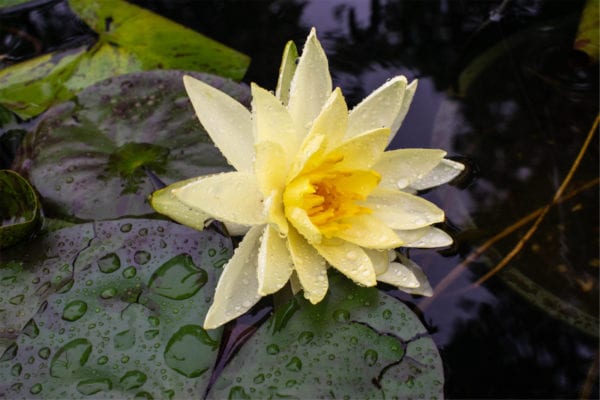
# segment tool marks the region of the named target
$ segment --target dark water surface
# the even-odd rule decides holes
[[[491,246],[471,263],[463,260],[497,234],[549,203],[572,167],[598,112],[598,65],[572,49],[584,1],[463,1],[340,0],[228,2],[218,1],[133,1],[253,57],[245,81],[274,89],[282,50],[289,38],[301,46],[311,26],[315,26],[329,58],[334,85],[340,86],[352,106],[388,79],[399,74],[419,79],[419,87],[410,111],[392,147],[438,147],[468,164],[469,171],[453,185],[435,189],[425,195],[447,211],[447,228],[457,239],[453,248],[439,252],[415,250],[409,253],[426,271],[436,294],[431,300],[407,295],[391,288],[383,288],[412,307],[433,334],[444,361],[447,398],[598,398],[598,138],[594,136],[561,200],[551,208],[535,232],[503,270],[481,284],[475,283],[512,250],[532,225],[533,219]],[[25,17],[0,16],[3,65],[63,46],[94,40],[94,36],[81,24],[64,16],[69,14],[63,2],[39,2],[39,9],[27,21],[27,36],[10,34],[9,23]]]

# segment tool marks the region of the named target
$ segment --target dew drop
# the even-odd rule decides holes
[[[187,325],[180,328],[169,340],[165,348],[164,357],[166,364],[175,371],[187,377],[192,378],[197,377],[201,375],[211,367],[210,363],[205,358],[206,346],[214,350],[218,347],[218,342],[214,341],[202,327],[195,325]]]
[[[36,395],[40,393],[43,389],[42,385],[38,383],[38,384],[33,385],[30,389],[30,393]]]
[[[346,310],[341,309],[339,310],[334,311],[333,316],[336,322],[344,322],[348,321],[350,317],[350,313]]]
[[[298,337],[298,342],[303,345],[305,345],[309,343],[313,340],[314,336],[314,333],[309,331],[304,331],[300,333]]]
[[[120,231],[124,233],[129,232],[130,232],[132,228],[132,224],[130,223],[126,223],[122,225],[121,224]]]
[[[92,379],[81,381],[77,384],[76,388],[78,392],[82,394],[87,396],[95,394],[101,391],[108,391],[112,389],[112,383],[110,379],[106,378],[100,378],[98,379]]]
[[[199,291],[207,281],[208,275],[203,269],[199,268],[194,264],[190,255],[186,254],[179,254],[165,263],[154,272],[149,281],[148,286],[152,291],[166,298],[177,300],[182,300],[191,297]]]
[[[253,382],[256,384],[260,384],[264,382],[265,378],[264,374],[260,374],[254,377]]]
[[[268,354],[273,355],[278,354],[280,350],[278,346],[279,345],[274,344],[270,344],[272,345],[267,346],[266,350]]]
[[[79,300],[75,300],[67,304],[64,309],[62,315],[62,319],[68,321],[72,322],[77,320],[81,318],[86,313],[87,309],[87,303]]]
[[[119,382],[125,390],[129,390],[136,389],[144,385],[147,379],[147,375],[138,370],[134,370],[126,373],[121,377]]]
[[[114,288],[109,288],[101,292],[100,297],[103,299],[109,299],[113,297],[117,294],[117,290]]]
[[[22,366],[20,363],[16,363],[11,369],[11,375],[14,377],[19,377],[22,371]]]
[[[387,320],[391,318],[392,314],[392,311],[388,309],[385,309],[382,313],[382,315],[383,319]]]
[[[151,257],[150,253],[149,253],[145,251],[141,250],[135,252],[134,257],[133,257],[135,262],[140,265],[144,265],[150,261]]]
[[[45,360],[48,359],[51,353],[51,351],[49,347],[42,347],[38,352],[39,357]]]
[[[14,305],[20,305],[23,301],[25,297],[23,294],[12,297],[12,298],[9,299],[9,303],[13,304]]]
[[[68,343],[56,352],[50,363],[50,376],[57,378],[66,378],[75,376],[86,363],[92,350],[92,344],[86,338],[79,338]]]
[[[364,359],[367,364],[367,365],[372,366],[376,363],[378,358],[378,354],[375,350],[371,349],[367,349],[369,350],[366,350],[363,356]]]
[[[122,276],[127,279],[128,279],[132,278],[136,276],[137,272],[136,268],[134,266],[130,266],[128,267],[122,271]]]
[[[120,268],[121,264],[120,257],[114,253],[110,253],[97,260],[100,271],[104,273],[111,273],[115,271]]]
[[[297,357],[292,357],[292,358],[286,365],[286,369],[293,372],[299,372],[302,368],[302,364],[301,360]]]
[[[102,356],[98,358],[97,363],[99,365],[105,365],[108,361],[109,360],[107,356]]]
[[[113,339],[115,349],[120,350],[126,350],[130,348],[134,345],[136,340],[134,332],[130,330],[126,330],[116,334]]]

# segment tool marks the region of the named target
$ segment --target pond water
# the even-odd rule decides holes
[[[383,289],[408,304],[432,333],[444,363],[446,397],[450,398],[598,398],[598,136],[593,136],[563,194],[541,219],[535,231],[529,231],[545,206],[551,203],[586,141],[598,113],[598,61],[572,49],[585,1],[475,1],[331,0],[238,2],[165,0],[133,1],[250,56],[253,60],[243,81],[274,89],[282,49],[290,38],[300,45],[313,25],[329,57],[334,86],[340,86],[352,106],[388,79],[400,73],[419,81],[419,87],[406,119],[391,147],[439,147],[467,165],[467,172],[450,186],[438,188],[424,195],[447,211],[446,230],[455,236],[455,246],[442,252],[411,250],[410,255],[424,269],[435,291],[430,299],[407,295],[388,286]],[[37,2],[44,6],[27,16],[0,16],[12,24],[22,23],[29,34],[17,40],[2,26],[4,65],[59,47],[93,41],[93,35],[79,23],[57,24],[69,18],[61,2],[50,2],[53,19],[42,19],[48,2]],[[523,245],[502,269],[487,279],[487,273],[504,260],[524,237]],[[244,318],[230,330],[233,337],[229,346],[235,348],[235,336],[246,329]],[[498,240],[495,236],[521,222],[520,226]],[[267,305],[254,311],[259,320],[269,310]]]

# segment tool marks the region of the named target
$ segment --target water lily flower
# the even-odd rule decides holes
[[[285,48],[275,95],[253,83],[251,111],[224,93],[189,76],[184,77],[184,84],[199,119],[216,145],[236,171],[194,178],[173,184],[154,193],[150,203],[158,211],[184,224],[201,229],[208,218],[220,219],[234,232],[245,236],[224,268],[204,324],[205,329],[215,328],[245,313],[262,297],[279,291],[288,281],[313,304],[322,301],[328,290],[327,267],[333,267],[361,286],[374,286],[379,281],[394,285],[411,293],[431,295],[431,289],[425,276],[416,264],[392,251],[399,247],[436,247],[448,245],[453,241],[447,234],[431,225],[444,220],[444,212],[434,204],[415,195],[416,191],[444,183],[455,177],[463,168],[462,164],[444,158],[445,151],[433,149],[411,149],[384,151],[406,115],[417,85],[416,80],[409,84],[404,76],[395,77],[384,84],[349,112],[340,88],[333,89],[326,56],[313,29],[307,39],[300,58],[292,41]]]

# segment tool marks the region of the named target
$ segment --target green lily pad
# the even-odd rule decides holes
[[[0,170],[0,249],[5,248],[29,236],[36,227],[40,220],[40,214],[39,201],[35,192],[26,180],[14,171],[8,170]]]
[[[149,170],[167,184],[188,178],[230,169],[225,159],[213,144],[197,120],[182,83],[183,71],[152,71],[125,75],[103,81],[83,91],[73,100],[54,107],[45,114],[34,129],[26,136],[14,162],[13,167],[27,177],[40,194],[45,208],[50,215],[63,218],[96,219],[109,219],[129,215],[142,215],[154,213],[146,199],[155,189],[145,170]],[[247,87],[225,79],[205,74],[191,74],[247,103],[250,96]]]
[[[238,80],[242,78],[249,64],[248,57],[187,28],[142,8],[120,0],[103,1],[73,0],[68,3],[99,35],[99,40],[91,49],[87,46],[46,54],[27,61],[10,66],[0,71],[0,104],[26,119],[37,115],[53,105],[70,98],[84,88],[110,77],[138,71],[158,69],[178,69],[212,73]]]
[[[231,254],[231,241],[211,231],[199,232],[168,221],[135,219],[123,219],[78,225],[49,234],[42,239],[43,245],[58,252],[61,247],[75,248],[68,238],[83,246],[72,260],[64,254],[51,258],[41,257],[35,263],[19,262],[32,273],[43,273],[44,268],[55,272],[61,264],[69,273],[68,283],[46,297],[34,315],[27,311],[29,322],[0,358],[0,393],[2,397],[17,398],[38,394],[45,398],[79,398],[90,394],[97,398],[164,398],[201,397],[206,390],[220,339],[221,330],[204,331],[201,326],[202,317],[209,307],[220,269]],[[2,256],[0,263],[18,262]],[[12,256],[19,260],[16,250]]]
[[[434,343],[419,320],[407,306],[374,288],[360,288],[339,274],[330,276],[330,292],[320,304],[312,305],[299,296],[272,316],[245,344],[224,369],[209,393],[208,398],[220,399],[229,398],[322,398],[442,398],[444,377],[441,359]]]

